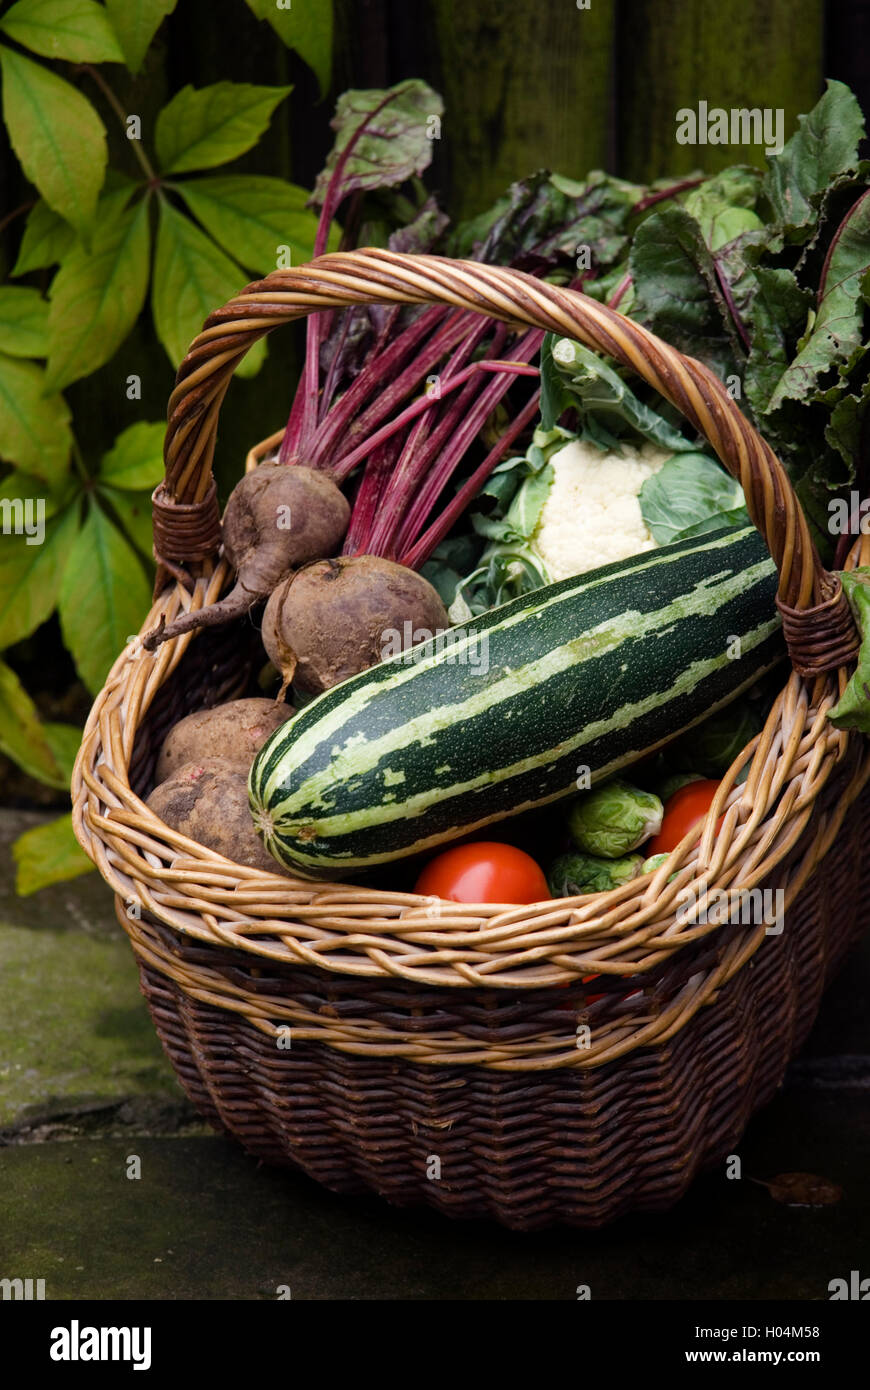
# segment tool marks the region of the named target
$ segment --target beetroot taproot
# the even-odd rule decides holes
[[[439,634],[451,625],[445,608],[435,589],[422,576],[401,565],[379,557],[365,555],[317,561],[302,568],[278,585],[269,600],[263,616],[262,635],[267,654],[283,676],[283,690],[292,680],[305,694],[316,694],[402,650]]]
[[[236,585],[223,599],[207,607],[187,614],[147,635],[143,643],[149,651],[170,638],[201,627],[220,625],[244,615],[255,603],[266,598],[289,573],[308,562],[335,553],[340,547],[350,519],[350,505],[335,482],[325,473],[299,465],[263,464],[245,475],[231,492],[222,520],[223,553],[236,571]]]

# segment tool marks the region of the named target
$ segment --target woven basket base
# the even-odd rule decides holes
[[[815,1019],[824,985],[862,929],[861,905],[870,882],[870,865],[859,851],[861,814],[870,811],[867,792],[853,808],[841,834],[787,914],[786,931],[766,940],[761,950],[720,992],[713,1005],[698,1012],[669,1042],[587,1070],[501,1072],[478,1066],[426,1066],[388,1057],[361,1057],[303,1040],[284,1052],[242,1016],[193,999],[163,973],[141,966],[141,985],[163,1045],[189,1097],[211,1124],[240,1141],[248,1152],[271,1164],[293,1164],[336,1193],[375,1192],[395,1204],[425,1203],[452,1217],[490,1217],[513,1229],[532,1230],[555,1223],[594,1228],[630,1210],[665,1209],[681,1198],[699,1170],[735,1151],[751,1114],[773,1096],[790,1061]],[[322,973],[324,1007],[331,999],[326,972],[283,971],[283,990],[311,995],[311,979]],[[201,963],[204,948],[162,927],[179,959]],[[363,982],[356,982],[361,1009],[372,1006]],[[239,952],[227,952],[226,969],[237,972]],[[210,967],[221,968],[221,951],[208,948]],[[272,994],[282,983],[273,973],[263,984]]]

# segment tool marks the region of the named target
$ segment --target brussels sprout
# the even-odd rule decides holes
[[[745,701],[740,701],[712,715],[701,724],[683,734],[666,752],[667,762],[674,772],[694,773],[706,777],[721,777],[744,747],[761,728],[761,721],[754,707]]]
[[[641,866],[640,875],[646,875],[652,873],[662,865],[670,857],[668,852],[662,852],[644,860]]]
[[[574,802],[568,816],[569,830],[576,846],[581,852],[609,859],[617,859],[628,854],[660,830],[663,816],[663,802],[654,794],[637,788],[618,778],[614,778]]]
[[[547,875],[550,889],[554,897],[567,897],[589,893],[605,891],[637,877],[641,869],[641,856],[637,854],[614,860],[578,853],[567,853],[558,857],[551,865]]]

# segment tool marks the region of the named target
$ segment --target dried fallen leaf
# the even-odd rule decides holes
[[[767,1187],[772,1199],[789,1206],[818,1207],[837,1204],[843,1196],[843,1189],[837,1184],[821,1176],[809,1173],[795,1172],[777,1175],[772,1181],[760,1184]]]

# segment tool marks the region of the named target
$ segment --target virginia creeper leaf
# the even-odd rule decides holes
[[[8,647],[28,636],[48,618],[56,606],[62,580],[78,528],[77,509],[69,507],[58,516],[45,519],[44,541],[40,544],[29,544],[27,535],[4,536],[0,550],[0,590],[3,600],[0,610],[0,649]]]
[[[10,141],[28,179],[33,182],[47,202],[82,234],[89,232],[105,173],[107,155],[105,127],[91,104],[76,88],[43,66],[4,46],[0,51],[3,86],[3,115]]]
[[[51,785],[65,786],[64,777],[44,733],[44,729],[35,706],[14,671],[5,663],[0,660],[0,752],[11,758],[27,774]]]
[[[138,631],[150,607],[151,595],[142,565],[134,550],[98,506],[92,505],[74,544],[62,581],[59,602],[59,612],[64,641],[74,660],[81,678],[93,694],[99,690],[109,669],[125,645],[128,637]]]
[[[163,173],[175,173],[223,165],[250,149],[266,129],[276,107],[292,89],[288,86],[274,87],[223,81],[198,90],[189,85],[181,89],[159,113],[155,127],[155,147]]]
[[[106,0],[106,8],[129,70],[135,74],[139,71],[148,48],[163,19],[174,10],[177,0]]]
[[[123,62],[123,56],[104,7],[93,0],[19,0],[5,14],[0,22],[0,29],[32,51],[46,57],[76,62]]]
[[[73,228],[43,200],[39,198],[27,217],[17,260],[11,274],[15,276],[23,275],[33,270],[45,268],[60,262],[76,238]]]
[[[33,363],[14,359],[0,352],[0,458],[17,465],[25,472],[33,474],[55,486],[66,470],[72,444],[69,409],[61,394],[45,394],[45,371]]]
[[[99,482],[110,484],[116,488],[136,491],[155,487],[164,474],[163,453],[165,423],[140,421],[121,432],[117,437],[111,449],[103,456],[98,475]]]
[[[17,865],[16,890],[19,896],[27,896],[51,884],[70,880],[93,870],[95,866],[78,844],[73,831],[71,814],[67,814],[55,820],[35,827],[25,832],[13,843],[12,852]]]
[[[47,353],[47,335],[48,303],[34,288],[3,285],[0,289],[0,351],[15,357],[45,357]]]
[[[299,0],[292,8],[289,2],[280,7],[275,0],[247,0],[248,6],[258,19],[267,21],[286,46],[298,53],[317,76],[322,96],[330,85],[333,29],[333,0]]]
[[[317,221],[316,217],[305,205],[309,195],[306,190],[276,178],[232,175],[191,180],[177,186],[191,211],[211,235],[247,269],[263,275],[277,268],[280,248],[289,247],[291,265],[299,265],[312,257]],[[331,249],[336,249],[340,238],[337,228],[332,230]]]
[[[50,297],[47,389],[60,389],[87,375],[109,360],[127,337],[143,307],[148,285],[150,245],[147,202],[143,200],[129,209],[118,208],[129,196],[128,189],[101,199],[97,224],[89,252],[80,243],[66,256],[52,282]]]
[[[243,287],[244,275],[232,261],[186,217],[161,200],[159,226],[152,287],[152,305],[156,331],[174,366],[179,364],[209,313],[234,296]],[[266,345],[262,340],[250,351],[237,371],[242,376],[253,375],[262,363]]]

